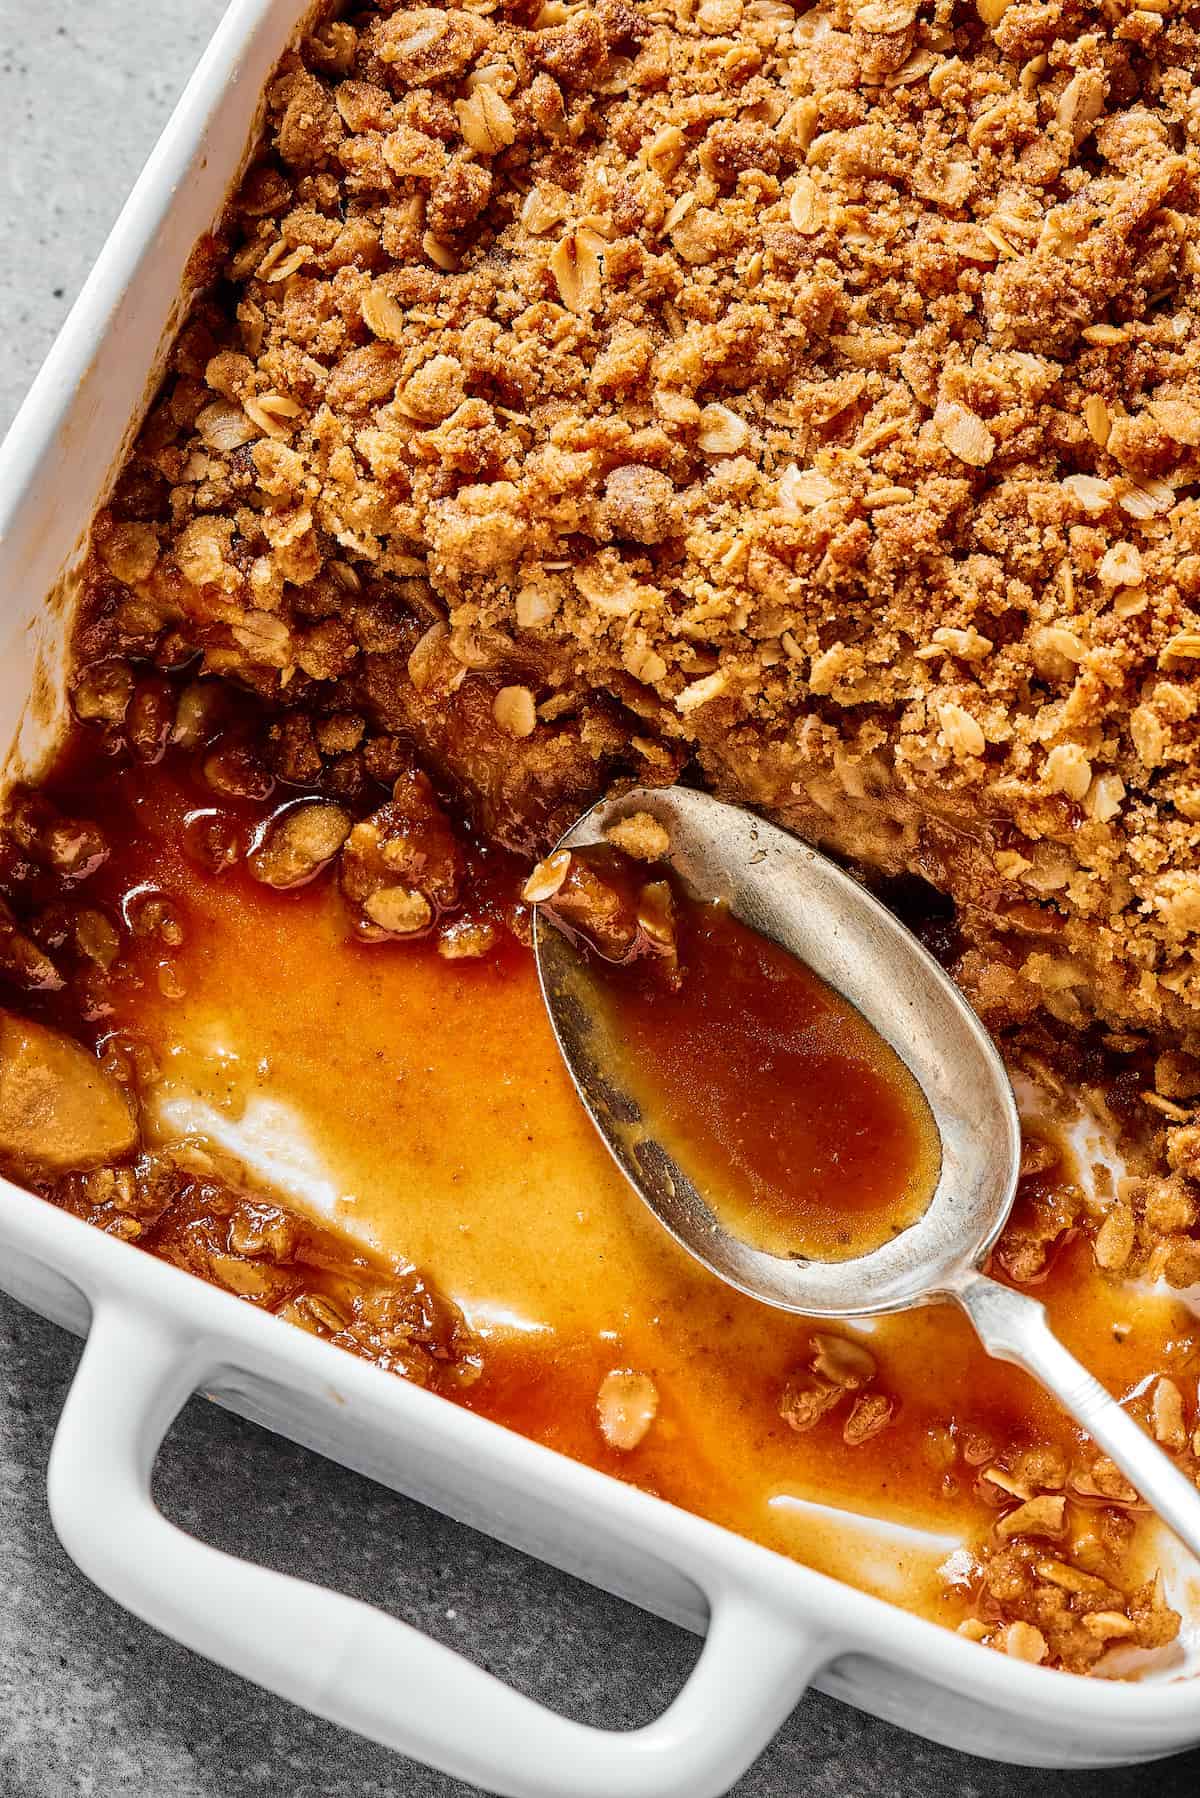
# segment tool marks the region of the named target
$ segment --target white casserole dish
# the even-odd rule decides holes
[[[1169,1755],[1200,1741],[1200,1685],[1089,1681],[1008,1660],[547,1450],[275,1320],[0,1181],[0,1286],[48,1317],[89,1337],[50,1459],[49,1496],[54,1523],[69,1554],[111,1596],[183,1643],[316,1712],[491,1791],[527,1798],[717,1798],[759,1753],[809,1683],[951,1747],[1033,1766],[1098,1767]],[[148,1483],[157,1448],[179,1407],[198,1388],[240,1413],[706,1636],[705,1651],[679,1697],[653,1725],[628,1733],[593,1730],[558,1717],[408,1626],[353,1600],[218,1553],[171,1526],[154,1508]],[[170,341],[191,248],[217,217],[254,130],[260,90],[303,15],[299,0],[233,0],[0,453],[0,733],[18,739],[15,766],[36,765],[58,717],[72,560],[150,389],[152,347]]]

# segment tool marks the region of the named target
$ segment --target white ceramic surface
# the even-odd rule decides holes
[[[880,1716],[953,1746],[1024,1764],[1097,1767],[1164,1755],[1200,1742],[1200,1686],[1191,1681],[1113,1685],[1014,1663],[531,1443],[275,1320],[0,1181],[0,1286],[89,1340],[55,1440],[48,1485],[53,1518],[69,1554],[110,1595],[180,1641],[325,1716],[494,1792],[534,1798],[718,1798],[757,1754],[810,1682]],[[612,1733],[567,1722],[401,1622],[331,1592],[231,1558],[192,1539],[161,1518],[149,1494],[155,1452],[180,1405],[196,1390],[412,1496],[705,1635],[707,1644],[679,1699],[650,1727]],[[150,388],[152,348],[170,339],[189,250],[216,216],[253,132],[260,89],[297,26],[298,0],[234,0],[0,453],[0,734],[17,741],[16,766],[34,764],[52,726],[73,557]]]

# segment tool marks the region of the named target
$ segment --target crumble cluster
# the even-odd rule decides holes
[[[74,1215],[228,1291],[243,1300],[417,1384],[453,1395],[474,1382],[482,1365],[480,1349],[456,1308],[415,1270],[396,1272],[351,1252],[342,1238],[251,1190],[236,1185],[199,1150],[140,1154],[134,1162],[69,1173],[51,1183],[34,1178],[34,1188]]]
[[[1200,342],[1197,319],[1200,8],[1167,1],[836,1],[801,12],[783,0],[480,1],[460,8],[385,5],[322,24],[273,81],[262,148],[201,271],[215,278],[177,344],[171,372],[109,513],[99,522],[86,656],[143,647],[171,623],[219,669],[280,697],[423,736],[428,755],[479,794],[484,823],[529,848],[619,773],[660,780],[696,754],[710,780],[878,869],[917,871],[952,892],[983,956],[963,975],[995,1020],[1034,1010],[1189,1031],[1200,996],[1196,665],[1200,652]]]

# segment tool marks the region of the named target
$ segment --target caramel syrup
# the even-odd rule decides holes
[[[657,1138],[731,1233],[774,1256],[834,1260],[856,1257],[880,1246],[916,1221],[928,1207],[940,1168],[940,1140],[927,1100],[905,1063],[855,1007],[788,951],[745,925],[722,904],[697,902],[672,880],[676,959],[667,979],[662,958],[647,954],[618,964],[589,948],[590,982],[622,1088],[640,1104],[643,1130]],[[582,851],[609,879],[638,877],[610,851]],[[640,878],[661,879],[661,870],[653,867]]]
[[[626,1187],[579,1105],[553,1043],[530,953],[507,936],[486,962],[444,962],[429,942],[358,943],[331,876],[283,894],[257,884],[239,863],[216,872],[193,854],[197,815],[214,805],[186,758],[172,751],[154,768],[68,757],[50,789],[68,812],[100,823],[113,854],[86,887],[87,901],[118,921],[146,891],[168,898],[185,928],[165,981],[153,939],[128,937],[102,1014],[72,1013],[67,994],[49,995],[33,1009],[92,1044],[117,1031],[144,1044],[160,1067],[162,1087],[191,1089],[220,1117],[237,1120],[265,1098],[279,1107],[325,1172],[328,1196],[311,1214],[348,1244],[396,1268],[415,1264],[463,1309],[481,1344],[482,1374],[454,1402],[827,1572],[953,1625],[970,1600],[965,1584],[938,1571],[950,1544],[979,1537],[995,1514],[996,1489],[980,1476],[989,1459],[1014,1446],[1055,1442],[1071,1455],[1078,1430],[1021,1371],[988,1359],[965,1320],[944,1306],[881,1319],[865,1338],[896,1411],[883,1433],[854,1447],[844,1439],[845,1405],[799,1436],[780,1415],[788,1374],[811,1361],[814,1327],[733,1292],[681,1251]],[[1159,1372],[1194,1381],[1200,1361],[1194,1318],[1175,1295],[1113,1293],[1082,1239],[1065,1246],[1039,1287],[1058,1333],[1122,1397]],[[647,1372],[660,1394],[656,1424],[632,1453],[612,1449],[597,1426],[596,1392],[607,1371],[626,1366]],[[846,1512],[932,1532],[914,1544],[847,1550]],[[517,890],[501,856],[474,859],[475,894]],[[1079,1175],[1070,1155],[1029,1182],[1017,1208]],[[223,806],[248,834],[280,805],[281,795]],[[288,1185],[284,1202],[303,1207],[311,1201]]]

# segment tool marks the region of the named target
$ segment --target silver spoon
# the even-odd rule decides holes
[[[644,1130],[638,1105],[604,1057],[604,1032],[596,1028],[581,951],[535,906],[534,943],[541,987],[558,1043],[579,1096],[613,1156],[643,1201],[682,1246],[722,1280],[768,1305],[814,1317],[875,1315],[948,1299],[962,1306],[990,1355],[1020,1366],[1043,1384],[1116,1464],[1192,1553],[1200,1557],[1200,1492],[1050,1331],[1043,1304],[984,1275],[979,1268],[1010,1215],[1021,1155],[1018,1115],[1006,1070],[992,1041],[951,980],[908,930],[857,882],[817,851],[753,814],[690,788],[637,789],[593,807],[556,845],[569,850],[602,843],[606,827],[633,812],[649,812],[665,826],[671,839],[667,859],[689,893],[701,900],[723,899],[745,924],[789,950],[855,1006],[904,1061],[926,1095],[941,1141],[941,1169],[924,1216],[879,1248],[849,1260],[826,1262],[771,1255],[730,1232],[665,1148]]]

